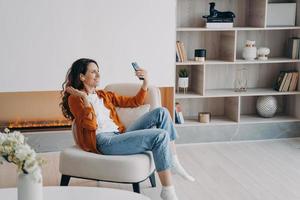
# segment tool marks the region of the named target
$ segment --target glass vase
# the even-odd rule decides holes
[[[246,67],[243,67],[236,69],[235,79],[234,84],[235,92],[243,92],[247,91],[248,73],[248,69]]]

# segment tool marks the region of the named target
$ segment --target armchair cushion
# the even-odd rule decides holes
[[[140,84],[128,83],[117,83],[113,84],[110,84],[105,87],[105,91],[106,90],[118,93],[119,95],[123,95],[132,96],[134,95],[140,90],[141,86]],[[156,108],[161,106],[161,96],[159,88],[150,85],[149,87],[148,85],[148,93],[146,98],[144,104],[150,104],[150,111]]]
[[[105,181],[122,182],[140,182],[146,178],[154,171],[155,167],[151,151],[140,154],[128,155],[104,155],[86,152],[75,146],[68,148],[61,152],[60,157],[60,164],[59,169],[62,174],[77,177],[92,179],[96,179]]]
[[[128,127],[135,121],[140,117],[146,113],[149,112],[150,108],[150,104],[145,104],[138,107],[132,108],[123,108],[117,107],[116,110],[119,117],[121,121],[127,129],[127,127]]]

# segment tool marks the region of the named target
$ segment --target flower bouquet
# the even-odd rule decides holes
[[[18,179],[18,199],[29,200],[42,199],[42,182],[41,165],[45,162],[40,158],[38,158],[35,151],[26,143],[26,139],[21,133],[16,131],[12,132],[9,132],[9,129],[5,129],[3,134],[0,131],[0,165],[5,161],[16,164],[17,165],[19,174]]]

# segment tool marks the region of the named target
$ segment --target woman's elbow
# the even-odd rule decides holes
[[[87,129],[91,131],[93,131],[97,129],[97,124],[98,123],[94,122],[94,120],[83,120],[81,124],[83,128]]]

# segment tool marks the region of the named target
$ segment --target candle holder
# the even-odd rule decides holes
[[[195,56],[195,61],[202,62],[204,62],[206,57],[206,50],[204,49],[195,49],[194,58]]]
[[[209,112],[199,112],[198,115],[198,121],[201,123],[209,123],[211,120],[211,113]]]

